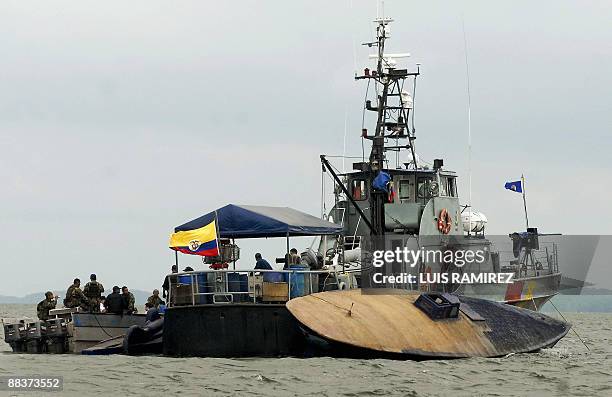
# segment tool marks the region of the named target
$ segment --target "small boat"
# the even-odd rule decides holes
[[[103,342],[107,342],[123,336],[131,326],[145,326],[145,314],[126,314],[122,315],[105,313],[93,313],[82,311],[77,308],[58,308],[49,311],[51,318],[45,321],[26,319],[7,321],[3,321],[3,325],[6,343],[10,345],[14,352],[41,353],[80,353],[84,350]]]

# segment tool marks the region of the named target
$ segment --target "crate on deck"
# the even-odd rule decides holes
[[[262,302],[285,302],[289,300],[288,291],[289,293],[288,283],[282,282],[265,282],[264,280],[262,288]]]

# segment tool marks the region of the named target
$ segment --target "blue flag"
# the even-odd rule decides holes
[[[523,192],[522,187],[522,182],[520,181],[515,181],[513,182],[509,182],[505,183],[505,188],[512,191],[516,192],[521,193]]]

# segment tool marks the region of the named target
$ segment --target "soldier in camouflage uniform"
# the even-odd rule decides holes
[[[137,309],[135,306],[135,299],[134,295],[130,292],[129,291],[127,286],[123,286],[122,289],[122,293],[126,310],[127,314],[137,313]]]
[[[104,287],[101,283],[97,282],[97,278],[96,274],[91,274],[90,278],[90,282],[86,284],[83,291],[89,302],[89,311],[94,312],[100,312],[100,304],[102,295],[104,291]]]
[[[80,279],[76,278],[73,283],[68,289],[64,301],[64,307],[69,308],[81,307],[87,310],[88,306],[88,300],[80,288]]]
[[[49,291],[45,293],[45,299],[38,303],[37,308],[37,316],[40,320],[45,321],[50,318],[49,311],[56,308],[56,302],[57,304],[56,298],[52,292]]]
[[[147,301],[151,306],[152,307],[157,308],[161,305],[165,305],[165,301],[160,298],[159,294],[159,290],[155,289],[154,291],[153,289],[153,295],[148,298]]]

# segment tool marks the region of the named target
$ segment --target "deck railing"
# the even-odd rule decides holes
[[[513,251],[503,250],[498,251],[500,258],[500,263],[504,266],[506,271],[514,267],[518,277],[551,274],[559,272],[558,259],[558,248],[556,242],[539,242],[539,250],[531,249],[531,256],[525,258],[525,250],[521,251],[518,258],[515,257]]]
[[[282,303],[294,298],[329,289],[338,289],[338,275],[327,270],[290,269],[286,270],[241,270],[222,269],[218,270],[205,270],[169,274],[168,306],[183,306],[209,304],[253,303]]]

